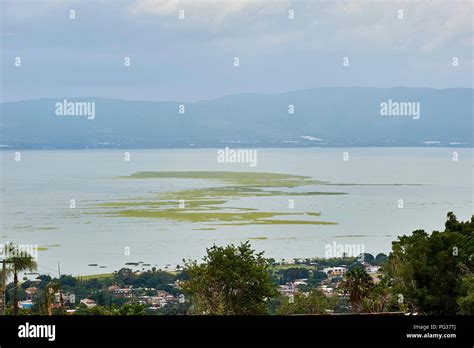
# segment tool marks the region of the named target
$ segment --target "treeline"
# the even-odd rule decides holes
[[[114,295],[108,289],[112,284],[120,287],[151,288],[166,291],[176,296],[184,294],[186,299],[184,303],[168,304],[154,314],[254,315],[259,314],[322,314],[336,312],[377,313],[382,312],[396,312],[443,315],[474,314],[474,215],[470,221],[458,221],[454,213],[448,213],[444,231],[428,233],[423,230],[416,230],[412,234],[402,236],[392,243],[392,249],[389,255],[380,254],[376,256],[364,254],[364,262],[381,266],[379,278],[375,279],[367,274],[358,258],[332,259],[307,259],[298,261],[295,265],[279,267],[274,260],[265,258],[262,252],[254,251],[249,242],[222,247],[216,246],[207,249],[207,254],[202,261],[184,260],[183,270],[175,274],[154,269],[138,274],[125,267],[107,278],[80,279],[67,275],[55,280],[43,275],[38,278],[39,282],[26,281],[19,284],[16,274],[15,280],[7,289],[9,303],[25,297],[24,290],[35,285],[39,290],[33,310],[25,313],[48,314],[63,314],[51,309],[50,292],[74,293],[77,298],[87,297],[97,302],[98,306],[93,308],[79,307],[76,314],[126,315],[131,314],[150,314],[144,306]],[[334,294],[324,294],[318,286],[328,277],[321,268],[341,265],[341,261],[349,267],[345,276],[334,277]],[[306,278],[306,285],[300,287],[300,291],[289,296],[277,291],[278,285]],[[30,262],[26,264],[31,270],[35,265]]]
[[[369,253],[365,253],[355,257],[350,257],[343,254],[342,257],[324,258],[308,258],[302,259],[294,258],[292,264],[298,265],[315,265],[322,268],[329,267],[335,267],[344,264],[349,266],[358,263],[363,260],[365,262],[371,265],[378,266],[383,265],[387,260],[387,255],[383,253],[380,253],[375,256]],[[277,262],[274,258],[268,258],[269,262],[272,266],[284,264],[289,264],[283,258],[281,262]]]
[[[327,296],[317,288],[292,296],[278,295],[275,289],[275,282],[270,271],[273,263],[264,258],[262,253],[256,253],[247,242],[239,246],[213,247],[207,250],[207,254],[202,263],[190,261],[184,265],[189,278],[183,284],[183,288],[192,298],[191,310],[196,314],[264,314],[270,312],[281,314],[306,314],[327,313],[345,305],[340,301],[346,299],[348,307],[352,312],[363,313],[396,312],[443,315],[474,314],[474,216],[468,221],[460,222],[452,212],[448,213],[444,231],[435,231],[430,234],[422,230],[417,230],[408,236],[402,236],[392,243],[392,249],[388,257],[382,265],[380,277],[375,281],[362,267],[354,267],[347,272],[339,285],[340,296]],[[309,277],[310,274],[303,270],[282,271],[280,282],[297,277]]]

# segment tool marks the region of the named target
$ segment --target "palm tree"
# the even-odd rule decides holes
[[[52,315],[52,308],[55,301],[55,295],[58,291],[60,293],[60,297],[61,311],[63,307],[63,301],[60,284],[51,282],[45,286],[44,291],[44,295],[45,307],[47,315]]]
[[[369,292],[373,285],[373,281],[369,274],[364,270],[360,268],[354,268],[346,273],[345,278],[342,283],[343,288],[349,293],[349,297],[352,307],[354,311],[358,309],[363,297],[365,297]]]
[[[13,298],[13,314],[16,315],[18,314],[18,273],[26,271],[33,271],[37,269],[37,264],[33,257],[27,253],[20,249],[12,243],[5,246],[6,255],[12,255],[6,258],[10,266],[8,270],[8,274],[13,274],[14,279]]]

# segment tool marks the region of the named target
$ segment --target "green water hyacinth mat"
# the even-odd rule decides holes
[[[118,217],[155,218],[167,220],[197,223],[207,223],[212,225],[333,225],[337,222],[318,221],[314,218],[320,216],[320,212],[291,212],[291,208],[282,212],[270,212],[248,207],[230,207],[224,205],[230,200],[234,201],[243,198],[259,198],[284,196],[289,197],[303,196],[344,195],[348,193],[342,192],[310,191],[302,192],[289,192],[281,189],[291,189],[303,186],[316,185],[324,186],[335,185],[328,182],[315,180],[306,176],[272,173],[211,171],[161,171],[157,172],[137,172],[119,179],[181,179],[185,180],[196,179],[214,181],[225,186],[181,190],[181,191],[161,193],[156,197],[99,203],[95,206],[108,209],[98,213]]]

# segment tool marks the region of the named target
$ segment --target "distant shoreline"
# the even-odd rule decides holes
[[[187,146],[179,147],[180,146],[162,147],[63,147],[65,148],[58,147],[54,148],[48,147],[43,148],[31,147],[10,147],[7,145],[0,145],[0,151],[14,151],[18,150],[35,151],[85,151],[90,150],[94,151],[99,150],[117,151],[122,150],[213,150],[220,149],[226,146],[233,148],[271,149],[330,149],[353,148],[359,149],[370,148],[385,148],[394,149],[398,148],[435,149],[474,149],[474,144],[465,145],[459,144],[451,145],[447,144],[433,145],[396,145],[392,146],[384,145],[330,145],[308,146],[304,145],[298,146],[262,146],[256,147],[249,144],[235,144],[235,146],[229,146],[231,143],[224,143],[219,146],[204,146],[200,147],[196,146],[191,147]]]

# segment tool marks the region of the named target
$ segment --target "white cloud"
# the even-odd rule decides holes
[[[298,46],[308,50],[329,52],[342,51],[370,54],[381,52],[405,53],[411,51],[429,52],[446,48],[446,46],[456,44],[466,46],[466,37],[471,37],[467,42],[467,46],[472,44],[471,10],[465,5],[470,1],[433,2],[361,1],[331,1],[249,0],[138,0],[127,9],[134,16],[159,16],[163,26],[169,30],[193,29],[213,34],[208,38],[214,43],[225,43],[230,40],[237,46],[247,40],[252,47],[257,42],[263,51],[266,45],[264,40],[268,39],[273,48],[281,38],[281,43],[292,45],[298,40]],[[295,19],[288,25],[288,9],[295,9]],[[177,21],[178,11],[184,9],[187,17],[184,21]],[[404,11],[404,19],[397,19],[399,9]]]
[[[4,13],[5,17],[11,18],[15,18],[17,20],[29,20],[33,18],[40,18],[63,8],[67,7],[64,1],[58,0],[49,0],[45,2],[35,1],[18,0],[16,1],[0,1],[1,6]]]
[[[280,8],[286,7],[289,1],[283,0],[276,1],[272,0],[243,0],[238,1],[234,0],[145,0],[137,0],[135,3],[129,6],[129,11],[135,15],[149,15],[166,16],[173,15],[178,16],[178,11],[183,10],[185,11],[187,19],[199,25],[204,24],[210,25],[217,24],[222,24],[225,20],[235,16],[244,14],[253,9],[258,9],[263,7]]]

